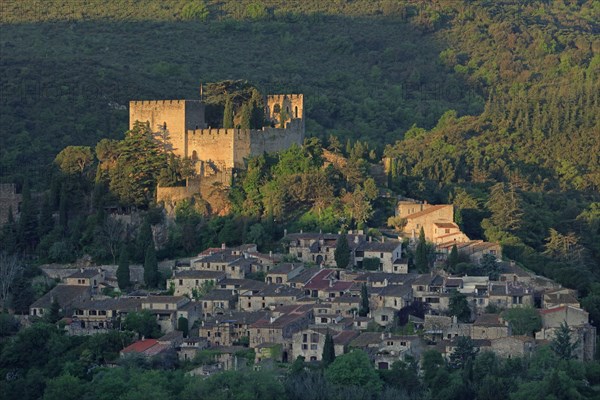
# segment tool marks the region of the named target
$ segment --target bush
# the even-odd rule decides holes
[[[200,0],[196,0],[185,5],[182,10],[181,15],[182,19],[187,20],[191,20],[206,21],[208,18],[210,12],[209,12],[208,8],[204,2]]]

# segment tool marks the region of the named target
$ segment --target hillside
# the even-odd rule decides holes
[[[470,90],[461,76],[444,68],[438,57],[447,46],[431,29],[416,24],[404,13],[409,12],[422,17],[418,8],[384,8],[386,2],[353,2],[345,5],[323,7],[319,2],[308,2],[294,8],[284,6],[285,2],[269,2],[264,15],[243,2],[209,3],[207,20],[185,20],[183,2],[130,2],[120,5],[84,6],[77,2],[24,2],[7,4],[2,13],[1,64],[2,94],[1,111],[3,118],[0,152],[0,170],[4,177],[43,170],[65,145],[92,144],[102,137],[119,138],[128,125],[125,107],[129,99],[170,98],[197,98],[200,82],[243,78],[255,83],[265,92],[302,92],[307,100],[308,132],[320,136],[335,134],[342,138],[367,139],[380,148],[398,138],[413,124],[431,128],[446,109],[455,109],[461,114],[479,114],[483,109],[483,97],[465,95]]]

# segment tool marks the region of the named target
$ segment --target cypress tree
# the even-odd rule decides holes
[[[233,128],[233,105],[231,100],[228,96],[225,103],[225,104],[223,120],[223,128],[228,129]]]
[[[147,287],[157,287],[159,278],[158,265],[155,248],[153,243],[150,243],[147,247],[145,255],[144,268],[144,280]]]
[[[428,247],[425,236],[424,232],[423,227],[421,227],[417,247],[416,246],[415,264],[417,269],[420,273],[424,273],[428,272],[429,268],[428,255]]]
[[[130,272],[129,257],[126,246],[122,245],[120,252],[117,271],[116,272],[119,288],[122,290],[124,290],[131,286],[130,277]]]
[[[149,244],[154,244],[152,231],[150,223],[146,217],[139,230],[138,235],[136,239],[136,248],[135,257],[136,261],[141,262],[145,259],[145,255],[147,248]]]
[[[54,226],[53,212],[50,198],[49,194],[45,194],[40,213],[39,224],[39,237],[41,238],[51,232]]]
[[[336,248],[334,252],[334,257],[336,264],[338,268],[347,268],[349,264],[350,260],[350,248],[347,240],[347,236],[345,234],[341,234],[337,239]]]
[[[454,244],[449,255],[447,263],[448,270],[453,273],[459,261],[458,254],[458,252],[456,244]]]
[[[367,287],[365,283],[363,283],[361,289],[361,305],[359,311],[359,316],[365,317],[370,313],[369,298]]]
[[[322,364],[325,368],[329,366],[335,359],[335,351],[333,339],[332,335],[328,331],[326,334],[325,341],[323,349],[322,358]]]
[[[251,105],[252,110],[251,111],[251,129],[259,129],[263,127],[265,121],[264,104],[263,99],[258,90],[254,89],[252,92]]]
[[[243,129],[249,129],[251,128],[251,124],[252,114],[250,104],[246,103],[242,105],[241,113],[240,128]]]
[[[0,249],[10,254],[14,254],[17,250],[17,227],[14,218],[13,213],[12,206],[9,206],[8,212],[7,221],[2,228],[2,233],[0,243]]]
[[[182,316],[178,318],[177,329],[177,330],[182,332],[184,337],[187,337],[189,332],[188,319]]]
[[[25,182],[22,191],[22,196],[21,211],[18,223],[17,233],[19,246],[22,250],[26,251],[34,249],[38,240],[38,220],[37,211],[32,200],[28,182]]]

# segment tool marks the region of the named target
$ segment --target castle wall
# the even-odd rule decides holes
[[[276,152],[284,150],[288,148],[293,144],[302,145],[304,138],[304,130],[302,126],[302,121],[298,120],[294,120],[287,124],[286,129],[276,128],[265,128],[262,130],[254,130],[250,132],[251,152],[244,157],[261,155],[265,152]]]
[[[274,121],[277,127],[280,127],[281,117],[281,112],[285,109],[287,117],[285,122],[289,122],[293,119],[297,119],[304,120],[303,105],[303,94],[290,94],[288,95],[268,95],[266,99],[267,113],[267,119]],[[277,114],[275,111],[275,106],[278,105],[281,111]]]
[[[200,100],[153,100],[151,101],[130,101],[130,129],[132,129],[135,121],[148,122],[152,131],[157,132],[161,130],[165,125],[175,154],[184,157],[186,156],[186,150],[185,133],[187,129],[204,128],[204,106]]]
[[[188,130],[186,134],[187,142],[187,156],[193,160],[201,160],[206,162],[210,167],[211,165],[220,171],[234,167],[234,142],[240,134],[240,130],[236,129],[220,129],[208,129]]]

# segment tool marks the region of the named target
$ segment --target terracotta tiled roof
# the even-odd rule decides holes
[[[128,353],[140,353],[144,352],[153,346],[157,345],[158,341],[155,339],[145,339],[136,342],[124,348],[124,349],[120,351],[125,354]]]

